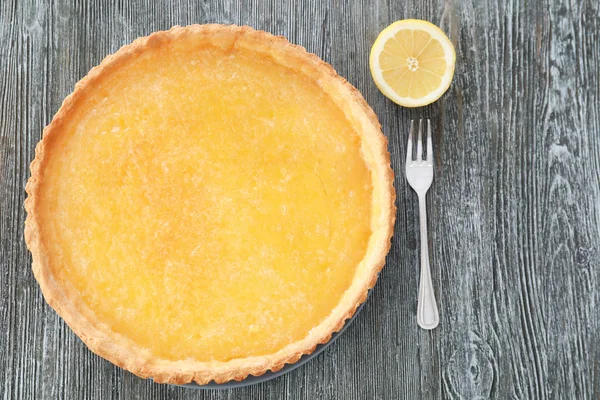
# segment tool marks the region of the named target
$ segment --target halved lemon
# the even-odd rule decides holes
[[[456,57],[454,48],[450,40],[440,28],[426,21],[410,19],[395,22],[382,31],[377,38],[372,47],[370,55],[370,68],[374,81],[383,94],[398,104],[407,107],[416,107],[428,105],[436,100],[448,90],[453,77]]]

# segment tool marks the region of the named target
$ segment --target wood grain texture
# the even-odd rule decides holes
[[[600,399],[600,6],[596,0],[492,1],[377,0],[347,1],[143,1],[108,0],[78,1],[3,0],[0,4],[0,395],[2,399],[281,399]],[[30,268],[31,259],[23,240],[25,183],[37,140],[75,83],[107,55],[140,36],[176,25],[211,22],[245,24],[284,36],[322,57],[361,91],[380,118],[389,141],[398,194],[397,226],[388,262],[370,299],[351,327],[319,357],[295,371],[276,380],[243,389],[201,392],[144,381],[93,355],[45,303]],[[405,18],[427,19],[443,27],[457,47],[457,69],[452,87],[442,100],[429,107],[413,110],[397,107],[377,91],[368,71],[368,52],[379,31],[393,21]],[[441,316],[441,326],[433,332],[420,331],[415,322],[418,267],[418,212],[416,198],[403,179],[405,140],[410,118],[429,117],[436,121],[435,144],[437,159],[436,179],[429,196],[431,261]]]

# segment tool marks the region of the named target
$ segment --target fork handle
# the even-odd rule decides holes
[[[419,193],[420,229],[421,255],[421,261],[420,280],[417,309],[417,322],[420,327],[424,329],[433,329],[437,327],[439,323],[439,315],[432,283],[429,259],[428,248],[427,218],[426,203],[426,197],[425,193]]]

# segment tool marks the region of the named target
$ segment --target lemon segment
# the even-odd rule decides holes
[[[449,39],[440,28],[426,21],[410,19],[398,21],[390,25],[380,33],[372,47],[370,55],[370,68],[374,81],[383,94],[398,104],[407,107],[416,107],[428,105],[443,95],[449,87],[453,77],[456,57],[454,47]]]

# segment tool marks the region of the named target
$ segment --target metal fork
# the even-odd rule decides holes
[[[432,283],[428,251],[427,217],[426,204],[426,194],[432,183],[433,179],[433,150],[431,134],[431,125],[429,119],[427,121],[427,149],[426,160],[423,159],[422,124],[423,120],[419,120],[418,138],[417,145],[416,159],[413,159],[413,151],[412,138],[414,129],[414,121],[411,120],[410,130],[407,147],[406,168],[406,178],[409,184],[417,194],[419,201],[420,223],[421,261],[420,281],[417,310],[417,322],[420,327],[424,329],[433,329],[439,325],[439,315]]]

